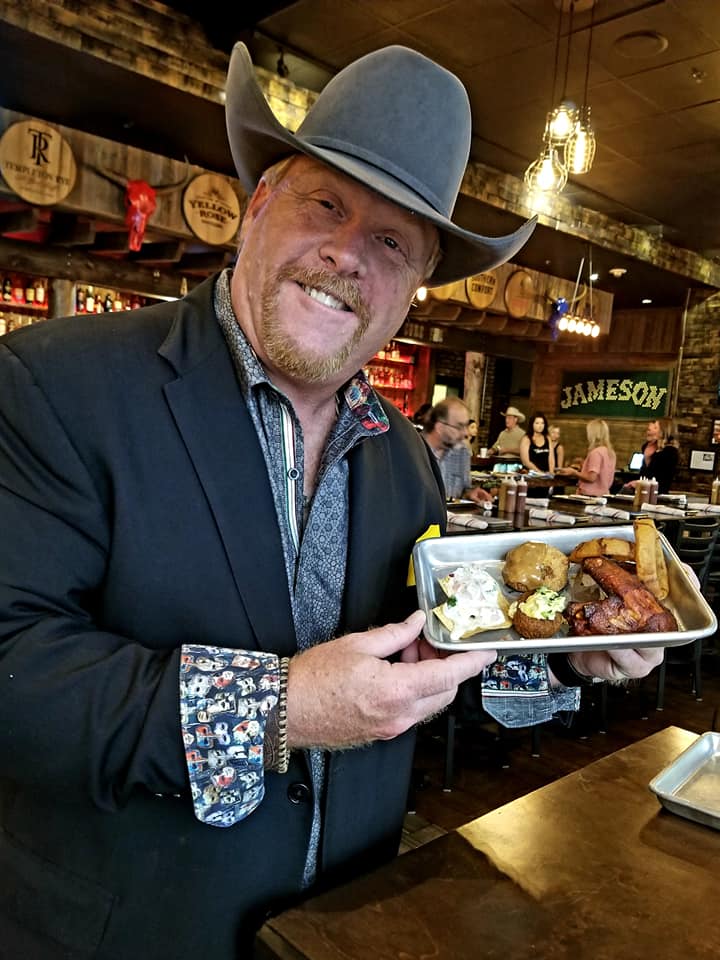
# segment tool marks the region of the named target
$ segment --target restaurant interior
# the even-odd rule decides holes
[[[539,227],[511,263],[458,284],[419,290],[399,334],[366,365],[368,380],[408,416],[447,397],[462,397],[478,427],[472,450],[473,480],[495,495],[515,456],[488,455],[509,407],[544,414],[561,432],[566,464],[584,459],[588,419],[606,417],[617,456],[615,495],[582,501],[569,477],[536,477],[547,490],[521,515],[462,503],[449,505],[451,536],[481,540],[494,534],[531,538],[570,529],[579,541],[590,526],[598,537],[648,514],[697,576],[703,607],[698,639],[669,651],[666,665],[641,682],[584,686],[580,711],[531,728],[504,731],[469,693],[465,700],[421,727],[402,846],[403,858],[442,838],[457,843],[457,830],[602,761],[622,764],[623,751],[673,727],[700,734],[720,729],[720,646],[714,618],[720,608],[720,500],[712,482],[720,473],[720,4],[715,0],[280,0],[229,4],[215,0],[100,0],[94,3],[0,2],[0,333],[67,313],[116,312],[178,297],[234,260],[235,235],[247,198],[235,177],[225,133],[223,91],[229,52],[238,39],[248,45],[267,99],[282,122],[295,129],[331,76],[359,56],[392,43],[413,47],[457,73],[467,87],[474,119],[470,159],[454,217],[463,227],[490,235],[510,232],[535,214]],[[630,466],[651,421],[670,420],[679,460],[669,493],[645,504],[622,484],[639,476]],[[323,916],[341,908],[331,900],[267,931],[267,957],[360,957],[360,934],[327,933],[337,953],[318,951],[315,936]],[[14,174],[19,129],[63,134],[52,190]],[[157,187],[157,200],[134,240],[126,218],[130,182],[143,180]],[[713,830],[693,822],[680,828],[702,833],[666,839],[668,846],[702,845],[706,835],[720,856]],[[551,119],[568,107],[573,139],[553,139]],[[658,747],[658,769],[670,760]]]

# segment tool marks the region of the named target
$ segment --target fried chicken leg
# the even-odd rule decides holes
[[[591,576],[609,596],[604,600],[570,604],[564,613],[574,635],[613,634],[674,631],[678,629],[677,621],[671,612],[666,609],[641,582],[637,577],[606,557],[589,557],[582,562],[582,570]]]

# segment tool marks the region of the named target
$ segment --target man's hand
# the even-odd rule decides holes
[[[570,661],[575,669],[583,675],[597,677],[614,682],[644,677],[662,662],[664,651],[661,647],[636,649],[615,649],[607,651],[581,651],[569,654]]]
[[[313,647],[294,656],[289,665],[287,718],[288,743],[291,748],[314,747],[343,748],[396,737],[417,723],[439,712],[451,703],[461,682],[479,673],[497,658],[495,652],[468,651],[444,656],[419,635],[424,622],[424,613],[417,611],[403,622],[348,635]],[[390,663],[386,658],[400,652],[400,661]]]
[[[481,487],[475,486],[464,491],[464,497],[472,500],[478,503],[492,501],[492,496]]]

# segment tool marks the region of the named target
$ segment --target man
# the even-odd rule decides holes
[[[409,49],[388,47],[352,64],[329,83],[295,136],[279,126],[266,105],[244,46],[235,46],[227,86],[228,135],[241,182],[251,192],[235,268],[207,281],[182,300],[134,312],[111,326],[90,316],[54,321],[12,333],[0,345],[0,655],[2,659],[0,912],[6,956],[34,959],[186,960],[210,953],[218,960],[249,957],[254,932],[268,913],[304,893],[373,865],[396,852],[412,758],[414,724],[448,705],[459,683],[483,670],[493,655],[471,651],[440,659],[420,635],[423,619],[406,581],[412,544],[446,515],[432,456],[407,419],[374,394],[357,370],[397,331],[421,282],[445,283],[492,267],[514,254],[533,226],[499,240],[470,233],[449,220],[470,148],[470,113],[466,94],[456,77]],[[616,656],[576,654],[572,668],[604,676],[641,675],[660,657],[623,650]]]
[[[488,451],[491,455],[496,454],[503,455],[520,453],[520,443],[526,432],[518,425],[525,421],[525,416],[519,409],[513,406],[509,406],[502,414],[505,418],[505,429],[501,431],[493,447]]]
[[[473,486],[470,471],[470,451],[465,441],[468,436],[469,412],[465,403],[457,397],[447,397],[434,406],[428,415],[423,435],[425,440],[438,461],[445,489],[446,497],[471,499],[477,502],[492,501],[491,495],[479,486]]]

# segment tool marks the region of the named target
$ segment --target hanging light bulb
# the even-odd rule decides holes
[[[575,317],[569,317],[567,327],[568,332],[575,332],[577,325],[577,321]]]
[[[565,331],[568,326],[568,318],[564,315],[558,320],[558,329],[561,331]]]
[[[529,165],[524,174],[525,183],[531,191],[559,194],[567,182],[567,169],[561,161],[557,150],[546,140],[539,158]]]
[[[600,332],[600,328],[597,322],[595,322],[592,326],[591,335],[594,339],[598,337]]]
[[[594,159],[596,148],[595,134],[590,122],[590,107],[584,106],[564,147],[564,160],[569,174],[580,175],[590,171]]]
[[[572,101],[564,100],[548,114],[546,129],[546,135],[549,143],[555,146],[561,146],[565,144],[572,133],[578,118],[578,109]]]
[[[592,325],[589,321],[584,321],[582,333],[585,336],[591,336]]]
[[[428,288],[424,286],[420,286],[416,291],[415,295],[415,299],[419,302],[425,301],[428,295]]]

